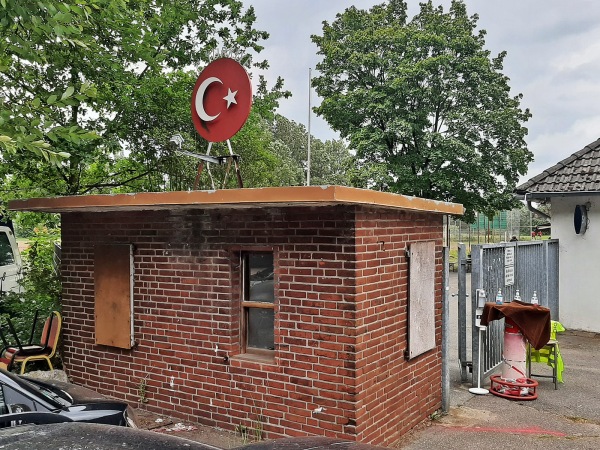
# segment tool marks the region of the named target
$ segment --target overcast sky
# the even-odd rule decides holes
[[[526,141],[536,160],[530,164],[528,174],[520,181],[526,181],[600,137],[600,111],[598,107],[600,96],[600,1],[588,0],[466,0],[468,15],[479,14],[478,28],[487,30],[486,46],[494,56],[501,51],[507,51],[503,73],[509,77],[512,94],[523,93],[521,107],[530,109],[533,116],[526,124],[529,130]],[[322,21],[333,22],[335,15],[351,5],[366,9],[383,1],[365,0],[344,1],[338,0],[245,0],[246,4],[254,5],[257,16],[257,28],[271,33],[261,55],[271,63],[267,78],[273,80],[278,76],[285,78],[285,87],[293,93],[293,98],[281,102],[279,112],[290,119],[306,125],[308,118],[308,71],[318,63],[317,48],[310,39],[311,34],[322,34]],[[322,140],[338,137],[324,121],[312,114],[311,119],[311,133]],[[418,0],[408,0],[410,18],[418,12]],[[434,0],[434,4],[448,6],[450,0]],[[311,97],[313,106],[320,101],[314,90]]]

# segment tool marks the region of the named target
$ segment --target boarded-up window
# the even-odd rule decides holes
[[[95,343],[117,347],[130,349],[133,345],[133,253],[131,245],[99,245],[95,247],[94,270],[95,296]]]
[[[414,243],[410,245],[409,314],[409,326],[408,357],[413,358],[434,348],[435,344],[435,241]]]

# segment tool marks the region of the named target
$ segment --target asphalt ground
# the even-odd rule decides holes
[[[553,380],[539,377],[538,398],[530,401],[510,400],[490,394],[476,395],[469,393],[470,383],[461,385],[458,366],[457,331],[455,324],[452,328],[451,343],[451,377],[450,412],[432,421],[429,425],[416,430],[402,441],[400,448],[405,449],[528,449],[600,449],[600,334],[571,330],[557,335],[565,367],[563,374],[564,381],[555,391]],[[535,372],[550,375],[552,370],[548,365],[536,363],[533,368]],[[451,320],[454,325],[457,321],[456,296],[451,301]],[[455,292],[456,274],[451,274],[451,292]],[[489,378],[481,386],[490,389]]]

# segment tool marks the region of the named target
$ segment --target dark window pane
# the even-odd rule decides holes
[[[273,350],[274,348],[274,309],[254,308],[248,308],[248,334],[247,345],[248,347]]]
[[[8,236],[4,233],[0,233],[0,265],[10,265],[15,263],[13,252]]]
[[[274,265],[272,253],[250,253],[248,256],[249,279],[251,284],[269,279],[273,279]]]
[[[34,401],[31,400],[23,394],[7,386],[4,386],[4,401],[10,413],[13,413],[29,411],[36,411],[37,409]]]
[[[272,279],[259,282],[253,285],[250,289],[248,301],[270,303],[274,303],[274,283]]]
[[[247,297],[247,301],[274,303],[274,265],[272,253],[250,253],[248,256],[248,267],[249,291]]]

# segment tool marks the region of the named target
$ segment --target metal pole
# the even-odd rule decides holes
[[[308,131],[307,154],[307,169],[306,182],[306,186],[310,186],[311,182],[310,183],[311,167],[311,90],[312,86],[311,73],[312,68],[309,68],[309,78],[308,101]]]
[[[450,334],[449,291],[449,247],[443,247],[443,258],[444,262],[443,267],[443,285],[444,287],[442,296],[443,300],[442,317],[442,411],[448,414],[450,407],[450,371],[449,367],[450,351]]]
[[[458,321],[459,325],[458,330],[458,356],[460,364],[461,376],[461,383],[467,382],[468,372],[467,349],[467,303],[466,280],[467,263],[466,262],[466,247],[464,243],[459,243],[458,248]]]

